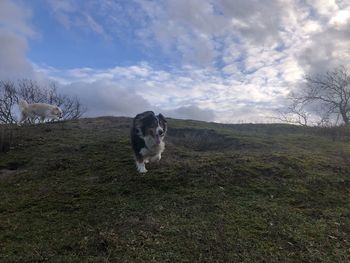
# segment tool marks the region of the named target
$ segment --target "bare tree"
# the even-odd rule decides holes
[[[64,119],[76,119],[82,116],[86,109],[80,102],[77,97],[72,97],[59,93],[57,86],[54,82],[52,82],[45,86],[39,84],[33,80],[23,79],[16,82],[12,81],[0,81],[0,123],[16,123],[15,105],[21,100],[25,100],[29,103],[46,103],[59,106],[62,110]]]
[[[299,105],[296,101],[291,98],[288,98],[292,101],[291,102],[286,108],[277,110],[278,115],[279,116],[274,118],[286,123],[295,124],[302,126],[308,126],[310,123],[310,114],[304,109],[302,105]]]
[[[338,125],[341,121],[346,124],[350,124],[350,75],[349,69],[344,66],[340,66],[322,75],[320,74],[313,76],[307,75],[304,77],[305,85],[299,92],[291,93],[290,98],[291,103],[284,111],[285,116],[293,116],[292,121],[285,118],[285,121],[291,123],[291,122],[300,124],[307,125],[311,115],[318,116],[317,125],[322,126]]]
[[[48,95],[49,91],[50,90],[45,87],[39,86],[38,83],[32,80],[28,79],[22,79],[16,82],[17,86],[16,90],[17,92],[17,100],[25,100],[29,103],[48,103],[47,98],[48,100]]]
[[[0,81],[0,123],[8,123],[8,124],[17,122],[16,121],[16,119],[13,113],[13,109],[17,102],[16,92],[16,88],[13,82],[9,81]]]

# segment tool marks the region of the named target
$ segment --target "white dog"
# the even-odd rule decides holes
[[[21,118],[19,122],[20,123],[24,122],[24,121],[28,120],[33,123],[34,122],[36,117],[40,118],[41,122],[45,122],[45,119],[56,120],[60,119],[63,117],[63,113],[61,109],[57,106],[44,103],[37,103],[29,104],[24,100],[23,100],[19,102],[19,106],[21,113]]]

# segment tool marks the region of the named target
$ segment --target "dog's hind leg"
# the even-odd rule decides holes
[[[28,123],[33,124],[35,124],[35,117],[32,117],[28,118]]]
[[[20,126],[26,119],[27,118],[25,114],[24,115],[22,112],[21,117],[17,124]]]

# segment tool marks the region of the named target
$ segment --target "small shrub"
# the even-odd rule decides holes
[[[4,126],[3,125],[0,129],[0,153],[5,153],[9,151],[13,145],[14,141],[13,134],[13,132],[11,128],[7,128]]]
[[[350,140],[350,125],[342,125],[340,126],[332,127],[328,127],[316,128],[315,133],[318,135],[330,137],[333,141],[340,140]]]

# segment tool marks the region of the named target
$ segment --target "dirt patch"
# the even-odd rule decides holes
[[[20,165],[18,162],[10,162],[5,165],[7,166],[4,166],[0,167],[0,179],[3,179],[16,174]]]
[[[4,179],[14,175],[17,173],[17,170],[1,169],[0,170],[0,179]]]
[[[19,167],[21,164],[20,163],[16,161],[11,161],[13,162],[9,162],[4,166],[0,167],[0,169],[3,168],[5,169],[3,170],[9,170],[14,171],[20,168]]]

